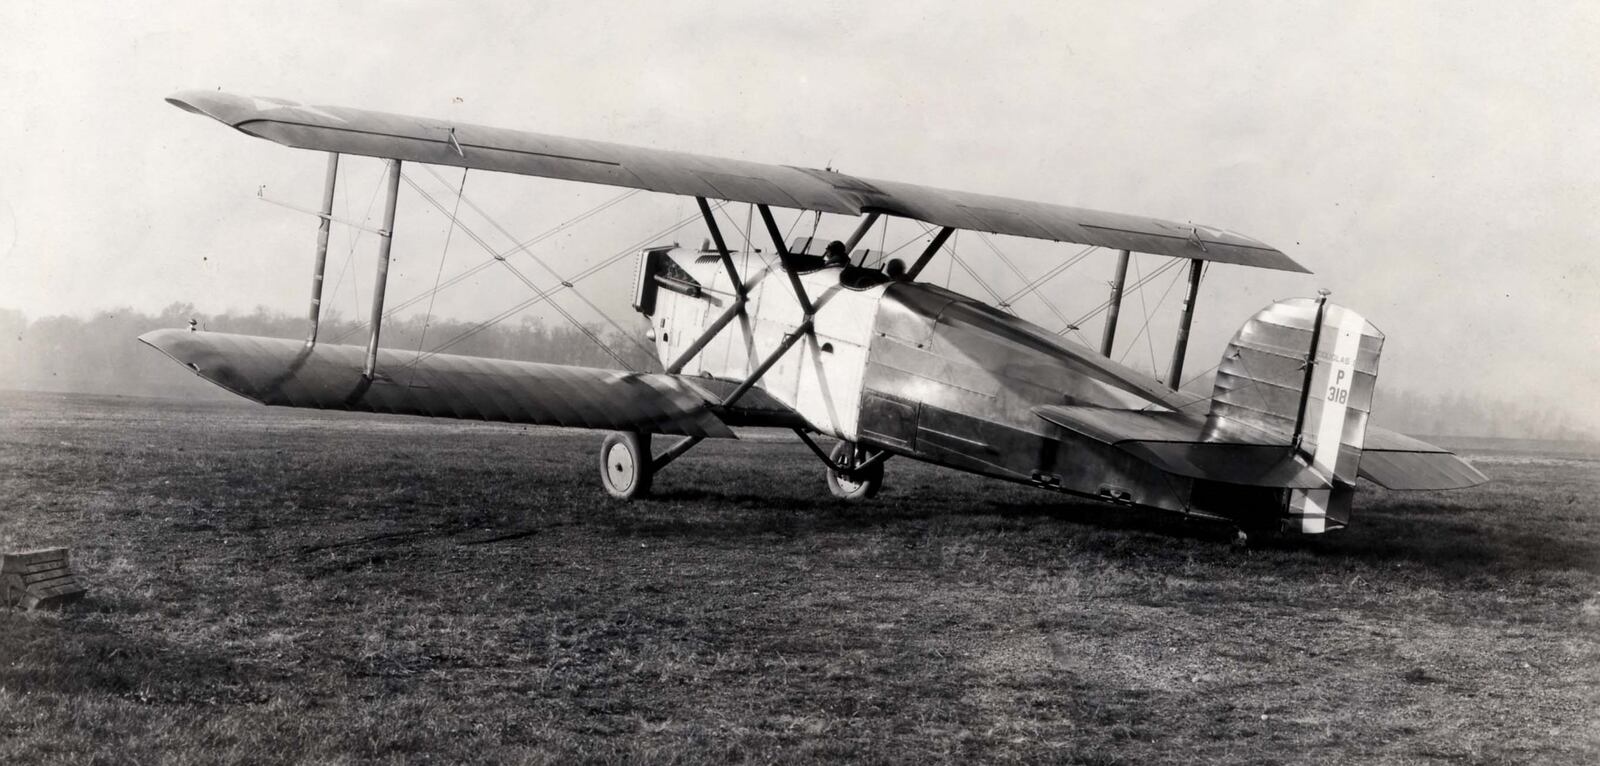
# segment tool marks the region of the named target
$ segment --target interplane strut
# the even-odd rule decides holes
[[[323,201],[319,223],[314,271],[309,311],[310,328],[306,343],[307,349],[315,346],[320,324],[320,312],[327,253],[329,242],[339,160],[339,153],[329,152],[326,172]]]
[[[792,261],[791,256],[778,229],[769,207],[761,203],[757,208],[768,231],[774,247],[805,317],[809,318],[814,314],[814,310]]]
[[[384,219],[379,246],[378,261],[369,322],[371,329],[363,372],[364,378],[370,381],[375,377],[387,279],[390,261],[401,174],[401,160],[391,160],[387,180]]]
[[[1112,283],[1107,316],[1103,333],[1101,348],[1101,354],[1109,358],[1112,353],[1129,262],[1131,253],[1127,250],[1121,250],[1119,255],[1114,278]]]

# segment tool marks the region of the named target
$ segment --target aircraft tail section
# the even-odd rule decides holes
[[[1301,533],[1318,533],[1347,525],[1365,444],[1383,334],[1357,313],[1322,299],[1282,300],[1257,313],[1232,337],[1219,366],[1209,412],[1202,416],[1184,411],[1161,412],[1054,406],[1036,409],[1040,416],[1063,427],[1117,447],[1164,471],[1196,480],[1190,504],[1193,511],[1240,517],[1252,525],[1270,521]],[[1390,440],[1409,452],[1383,464],[1394,474],[1409,473],[1425,462],[1447,459],[1465,465],[1448,453],[1426,445]],[[1428,480],[1445,483],[1473,472],[1468,465],[1465,472],[1447,467]]]
[[[1256,314],[1232,337],[1219,366],[1209,412],[1203,417],[1185,410],[1153,411],[1054,405],[1033,408],[1038,417],[1084,437],[1116,447],[1165,472],[1195,480],[1190,501],[1192,511],[1236,518],[1250,524],[1281,520],[1286,530],[1314,534],[1347,525],[1358,476],[1389,489],[1451,489],[1475,486],[1488,478],[1448,450],[1368,424],[1384,335],[1355,311],[1326,302],[1325,298],[1281,300]]]
[[[1230,342],[1221,361],[1202,440],[1213,442],[1272,442],[1285,444],[1326,482],[1322,488],[1289,488],[1286,509],[1291,525],[1302,532],[1317,533],[1347,524],[1366,433],[1384,336],[1377,328],[1353,310],[1325,301],[1301,298],[1276,302],[1247,321]]]

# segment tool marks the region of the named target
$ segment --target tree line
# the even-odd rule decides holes
[[[0,335],[5,347],[0,353],[0,388],[22,390],[165,397],[234,398],[229,393],[185,373],[167,357],[137,341],[138,335],[157,329],[186,328],[192,318],[201,329],[265,337],[304,338],[310,326],[305,317],[258,308],[252,313],[203,314],[190,304],[174,304],[154,315],[127,309],[100,312],[88,318],[57,316],[30,320],[18,311],[0,308]],[[661,369],[642,337],[642,325],[627,335],[609,326],[554,326],[533,317],[487,326],[435,317],[425,325],[422,317],[386,318],[381,332],[384,349],[428,351],[454,339],[446,353],[594,367],[624,367],[594,339],[599,339],[635,371]],[[366,345],[366,324],[333,313],[321,320],[319,343]]]
[[[163,355],[137,342],[138,335],[161,328],[184,328],[193,318],[203,329],[268,337],[303,338],[308,328],[306,318],[260,308],[245,314],[201,314],[190,304],[174,304],[154,315],[126,309],[101,312],[88,318],[60,316],[29,319],[16,310],[0,309],[0,388],[136,396],[230,399],[232,395],[183,371]],[[631,327],[553,325],[531,317],[487,326],[447,319],[389,318],[382,327],[384,348],[429,350],[454,339],[447,353],[550,363],[613,368],[623,366],[596,342],[597,338],[635,370],[660,370],[660,365],[642,337],[643,324]],[[1468,436],[1570,440],[1596,437],[1573,425],[1564,413],[1513,402],[1495,401],[1458,392],[1397,390],[1379,382],[1373,409],[1374,424],[1417,435]],[[320,342],[365,345],[364,323],[333,314],[322,320]]]

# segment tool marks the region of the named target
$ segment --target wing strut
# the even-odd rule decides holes
[[[720,407],[729,407],[746,394],[798,340],[811,332],[813,328],[812,320],[808,318],[793,331],[785,335],[779,345],[760,364],[755,371],[720,403]]]
[[[827,453],[822,450],[805,430],[796,428],[794,432],[801,440],[831,470],[849,476],[856,476],[859,472],[886,461],[891,456],[887,450],[880,450],[855,465],[836,463]]]
[[[697,202],[722,262],[728,274],[736,297],[733,303],[701,333],[697,339],[666,367],[666,373],[677,374],[691,360],[735,318],[743,312],[747,300],[745,288],[734,264],[721,232],[709,205],[704,197],[697,197]]]
[[[1188,290],[1180,318],[1168,380],[1169,387],[1173,390],[1180,388],[1182,368],[1184,364],[1189,336],[1202,274],[1203,261],[1191,258],[1188,283]]]
[[[740,277],[735,267],[729,250],[706,198],[697,196],[697,204],[706,223],[721,261],[730,278],[731,286],[741,303],[744,301],[745,293]]]
[[[753,372],[720,403],[720,407],[729,407],[746,394],[799,339],[813,333],[814,329],[813,317],[814,309],[797,274],[791,255],[785,245],[769,207],[758,203],[757,207],[767,229],[782,266],[789,279],[804,316],[802,323],[791,332],[785,335],[780,343],[758,366]],[[949,229],[944,232],[948,236]]]
[[[399,186],[401,178],[401,160],[390,160],[389,174],[387,180],[384,219],[379,246],[378,261],[370,317],[371,331],[367,349],[363,376],[369,381],[375,377],[381,327],[384,311],[384,300],[393,236]]]
[[[843,244],[846,253],[851,253],[870,230],[880,217],[880,212],[874,211],[868,214],[858,226],[857,228]],[[863,255],[863,266],[864,264],[865,255]]]
[[[684,437],[663,453],[651,458],[651,472],[658,472],[704,439],[702,435],[690,435]]]
[[[905,279],[910,282],[918,275],[955,231],[953,227],[947,226],[940,229],[930,244],[907,271]]]
[[[328,160],[322,208],[320,213],[312,291],[309,309],[310,330],[305,344],[308,349],[314,347],[318,336],[325,267],[331,227],[336,184],[340,154],[331,151],[328,155]]]
[[[1113,346],[1119,318],[1120,306],[1123,296],[1130,255],[1130,250],[1122,250],[1119,254],[1115,275],[1111,287],[1108,312],[1102,339],[1101,350],[1102,355],[1111,358]]]
[[[814,308],[808,298],[803,285],[800,280],[791,256],[778,229],[769,207],[764,204],[758,204],[757,208],[768,231],[774,247],[808,324],[814,312]]]
[[[745,298],[741,295],[711,323],[691,345],[682,352],[679,357],[669,364],[664,370],[671,374],[679,374],[685,365],[691,360],[735,318],[744,311],[745,303]]]

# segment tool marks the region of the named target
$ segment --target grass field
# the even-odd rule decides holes
[[[1598,763],[1600,752],[1600,455],[1475,444],[1469,455],[1496,482],[1465,492],[1405,494],[1364,488],[1350,530],[1243,551],[1228,546],[1229,530],[1091,504],[894,460],[883,496],[867,506],[841,506],[826,495],[817,461],[795,441],[707,442],[658,477],[656,498],[628,505],[608,501],[598,487],[594,456],[603,434],[147,400],[0,394],[0,551],[67,544],[92,591],[80,606],[61,613],[0,612],[0,762],[497,761],[501,762],[944,761],[1107,763]]]

